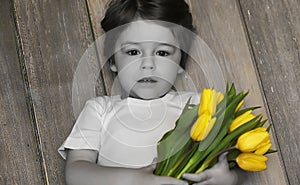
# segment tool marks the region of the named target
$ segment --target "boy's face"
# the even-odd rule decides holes
[[[120,35],[116,43],[116,51],[114,55],[114,64],[111,65],[111,70],[118,73],[118,78],[124,91],[129,95],[136,98],[145,99],[153,99],[161,97],[169,91],[174,83],[178,74],[184,71],[179,65],[181,58],[181,52],[179,48],[179,45],[173,35],[169,28],[147,21],[138,21],[130,24]]]

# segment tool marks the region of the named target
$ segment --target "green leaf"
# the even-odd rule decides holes
[[[236,162],[234,162],[230,161],[229,164],[229,168],[232,169],[233,168],[237,165]]]
[[[261,121],[257,124],[255,128],[261,127],[265,126],[264,125],[268,120],[267,119],[262,121]]]
[[[267,130],[266,128],[267,132],[269,132],[272,125],[271,123],[267,128]]]
[[[198,115],[198,106],[194,106],[190,108],[189,109],[189,104],[190,98],[177,121],[176,120],[175,128],[166,133],[160,140],[157,145],[158,161],[160,161],[157,167],[156,173],[158,174],[165,173],[173,166],[180,157],[181,153],[185,150],[190,139],[189,133],[191,127]]]
[[[240,150],[236,149],[229,151],[228,155],[227,153],[227,157],[230,161],[232,159],[236,159],[237,156],[241,153]]]
[[[235,85],[236,84],[232,83],[229,91],[229,95],[236,95],[236,90]]]
[[[233,114],[237,106],[240,102],[241,101],[248,95],[248,92],[244,93],[242,92],[237,95],[230,98],[229,99],[229,95],[226,94],[226,99],[225,97],[221,103],[220,101],[220,106],[217,106],[217,110],[215,115],[218,117],[225,109],[227,111],[226,115]],[[226,104],[227,106],[224,105]]]
[[[219,143],[218,144],[208,156],[203,163],[204,166],[208,166],[210,162],[215,156],[219,151],[227,147],[228,143],[229,143],[233,140],[236,139],[242,134],[250,130],[255,127],[258,121],[257,120],[261,119],[261,116],[256,116],[256,117],[249,121],[243,125],[239,127],[229,134]]]
[[[168,157],[168,161],[164,167],[164,168],[161,173],[160,175],[168,175],[168,174],[172,168],[176,165],[182,156],[184,156],[184,154],[186,151],[186,150],[190,145],[192,141],[190,138],[189,142],[187,142],[185,146],[174,155],[169,158]]]
[[[270,149],[264,154],[269,154],[277,152],[277,150],[271,149]]]
[[[207,136],[199,145],[198,149],[199,151],[203,151],[207,149],[211,144],[217,136],[221,128],[222,124],[224,120],[225,114],[225,112],[222,112],[224,113],[220,115],[217,119],[213,127],[210,132]]]
[[[235,96],[236,96],[236,89],[234,84],[233,82],[230,88],[230,89],[227,94],[228,94],[228,97],[229,99]]]
[[[199,143],[200,142],[193,142],[191,149],[190,148],[187,152],[186,150],[186,154],[183,159],[183,160],[180,161],[180,163],[173,167],[175,169],[171,169],[170,174],[169,172],[168,176],[176,177],[176,173],[177,175],[186,165],[190,159],[194,154],[197,150]]]
[[[193,169],[198,165],[200,161],[198,160],[202,154],[204,152],[202,152],[198,150],[196,150],[189,159],[185,165],[181,166],[180,167],[176,173],[175,173],[174,177],[177,177],[175,178],[180,179],[183,173],[187,173],[191,171],[191,169]]]
[[[219,134],[211,144],[203,153],[200,159],[198,160],[201,160],[205,158],[213,149],[215,149],[226,135],[228,131],[228,129],[233,120],[233,117],[231,117],[231,118],[227,120],[227,121],[222,129]]]
[[[240,101],[246,97],[248,93],[244,94],[245,93],[239,93],[230,103],[226,109],[227,110],[220,113],[222,114],[218,116],[215,124],[206,139],[201,142],[200,142],[198,150],[201,152],[202,151],[203,151],[201,156],[197,159],[198,163],[204,159],[214,148],[216,148],[228,131],[228,129],[233,120],[233,113],[236,107]],[[192,168],[198,167],[194,165],[187,169],[187,171],[191,171],[195,170]]]
[[[235,113],[235,117],[237,117],[241,115],[250,110],[252,110],[252,111],[256,109],[261,108],[261,106],[254,106],[256,107],[251,107],[240,110]]]

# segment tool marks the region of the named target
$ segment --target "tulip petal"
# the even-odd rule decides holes
[[[200,115],[204,114],[204,112],[208,111],[209,104],[211,104],[212,89],[204,89],[202,93],[200,102],[198,115]]]
[[[209,111],[210,115],[214,115],[216,111],[217,99],[217,93],[213,88],[212,92],[211,99],[209,106]]]
[[[241,153],[236,159],[236,161],[239,167],[244,170],[249,171],[257,172],[258,171],[262,171],[266,169],[267,168],[266,163],[266,162],[268,159],[268,158],[262,155],[260,155],[252,153]]]
[[[243,104],[244,102],[244,100],[241,100],[237,106],[234,112],[237,112]]]
[[[262,147],[261,147],[254,152],[255,154],[259,154],[262,155],[266,153],[271,147],[271,143],[270,143],[268,144],[267,144]]]
[[[216,118],[215,117],[209,120],[207,125],[205,129],[204,130],[203,136],[202,136],[201,140],[204,140],[210,132],[212,128],[213,127],[215,122],[216,122]]]
[[[235,118],[231,124],[229,128],[229,133],[230,133],[237,128],[246,123],[256,117],[252,114],[251,115],[252,110],[250,110],[241,115]]]
[[[263,127],[260,127],[253,130],[249,131],[245,133],[239,137],[237,143],[237,147],[240,151],[245,152],[252,152],[260,148],[262,143],[270,143],[269,142],[269,133],[264,129],[260,129]],[[262,144],[264,145],[266,144]]]
[[[210,115],[206,114],[202,114],[197,120],[192,127],[191,132],[190,130],[190,135],[193,140],[198,141],[202,140],[202,138],[204,134],[206,128],[210,119]]]
[[[224,95],[220,92],[217,92],[217,104],[218,104],[224,99]]]

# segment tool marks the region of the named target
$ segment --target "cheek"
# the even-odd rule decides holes
[[[182,56],[181,51],[178,49],[177,49],[174,55],[173,57],[172,55],[172,59],[171,57],[172,61],[173,61],[177,64],[180,65],[180,63]]]
[[[164,70],[159,73],[163,76],[160,76],[166,81],[169,83],[173,84],[175,81],[177,77],[178,73],[177,74],[178,68],[178,67],[174,65],[170,66],[167,66],[169,67],[164,69],[166,70]]]

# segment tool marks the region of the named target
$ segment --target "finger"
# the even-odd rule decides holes
[[[154,158],[150,165],[149,165],[143,169],[147,170],[145,171],[151,171],[152,172],[156,169],[157,163],[157,158]]]
[[[191,185],[210,185],[214,184],[208,181],[204,181],[202,182],[198,182]]]
[[[152,164],[149,166],[151,171],[154,171],[156,168],[156,163],[155,163],[153,164]]]
[[[163,185],[187,185],[189,184],[185,181],[174,178],[173,177],[161,176],[159,180],[160,184]]]
[[[143,168],[142,169],[149,172],[153,172],[156,168],[156,164],[151,164]]]
[[[202,172],[197,174],[187,173],[183,174],[182,178],[183,177],[185,179],[196,182],[200,182],[208,180],[210,177],[209,178],[208,173],[204,172]]]
[[[219,157],[219,161],[227,160],[227,156],[228,152],[226,152],[222,153]]]
[[[154,171],[156,169],[157,165],[157,158],[154,158],[151,165],[150,166],[152,167],[152,171]]]
[[[217,166],[219,166],[226,167],[227,169],[228,165],[227,156],[228,152],[226,152],[224,153],[219,156]]]

